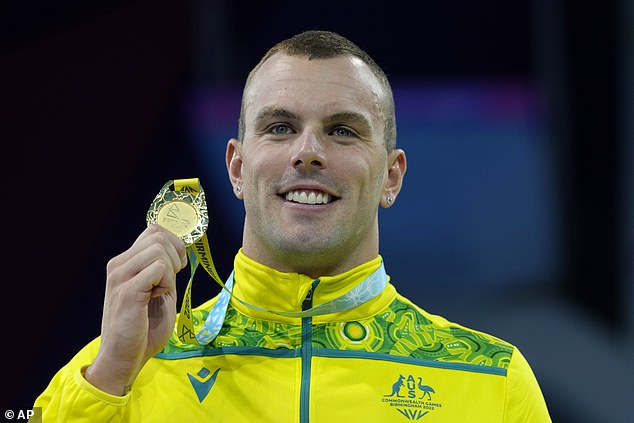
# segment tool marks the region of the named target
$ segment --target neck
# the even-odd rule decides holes
[[[263,240],[256,237],[246,229],[245,225],[242,250],[248,257],[266,266],[281,272],[296,273],[305,275],[314,279],[324,276],[330,276],[343,273],[377,257],[379,253],[378,230],[363,239],[356,239],[336,245],[327,246],[321,249],[313,248],[302,249],[295,245],[287,247],[279,244],[269,245]]]
[[[263,254],[258,254],[258,249],[251,249],[245,244],[242,249],[247,256],[260,263],[266,266],[281,272],[302,274],[314,279],[325,276],[331,276],[343,273],[375,258],[378,256],[378,247],[369,253],[355,255],[345,251],[337,252],[312,252],[308,253],[294,252],[286,252],[278,250],[273,255]]]

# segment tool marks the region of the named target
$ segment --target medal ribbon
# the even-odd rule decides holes
[[[190,277],[185,292],[177,324],[177,335],[182,343],[208,345],[218,334],[224,321],[229,302],[232,297],[242,304],[254,310],[268,312],[282,316],[298,318],[322,315],[345,311],[360,305],[374,298],[383,291],[388,281],[386,272],[383,264],[369,276],[349,291],[331,300],[304,311],[293,312],[268,309],[253,305],[239,298],[232,294],[234,282],[234,271],[229,277],[226,283],[222,282],[214,265],[206,233],[203,232],[202,236],[186,247],[190,265]],[[194,275],[199,263],[219,285],[222,289],[200,330],[196,334],[193,318],[191,302],[191,291]],[[174,180],[174,190],[204,195],[201,187],[198,178]]]
[[[177,324],[177,336],[183,342],[189,344],[198,344],[193,319],[191,300],[191,292],[194,275],[198,265],[200,263],[210,276],[224,289],[226,289],[216,270],[211,254],[207,237],[204,231],[202,236],[186,247],[190,265],[190,277],[185,291]],[[182,191],[198,195],[204,195],[198,178],[174,180],[173,184],[175,191]]]

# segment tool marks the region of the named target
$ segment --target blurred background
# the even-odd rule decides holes
[[[5,408],[29,407],[58,369],[99,332],[107,260],[128,248],[145,226],[145,211],[160,188],[170,178],[201,177],[211,213],[210,240],[218,271],[226,278],[241,242],[242,206],[232,195],[223,160],[226,141],[236,134],[242,84],[250,70],[272,44],[306,29],[330,29],[348,37],[372,55],[392,80],[397,110],[398,145],[409,154],[405,187],[394,207],[381,211],[381,252],[397,289],[430,312],[511,341],[523,351],[537,376],[555,422],[632,422],[630,402],[634,391],[634,1],[589,2],[553,0],[409,2],[399,1],[242,2],[201,0],[180,1],[64,0],[53,2],[5,2],[0,9],[0,85],[3,196],[2,219],[2,307],[5,317],[1,406]],[[219,291],[201,270],[194,286],[194,302],[201,302]],[[188,276],[181,273],[181,292]]]

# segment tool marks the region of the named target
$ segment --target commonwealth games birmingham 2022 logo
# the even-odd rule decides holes
[[[384,395],[381,402],[392,407],[409,420],[418,420],[429,413],[443,406],[439,403],[434,401],[434,396],[436,393],[433,387],[423,383],[423,378],[412,375],[405,376],[401,374],[391,386],[391,392]]]

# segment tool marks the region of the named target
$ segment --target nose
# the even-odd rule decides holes
[[[323,169],[326,165],[326,157],[322,142],[314,131],[307,128],[296,140],[296,144],[292,155],[291,156],[291,165],[297,169],[302,168],[306,169],[311,168]]]

